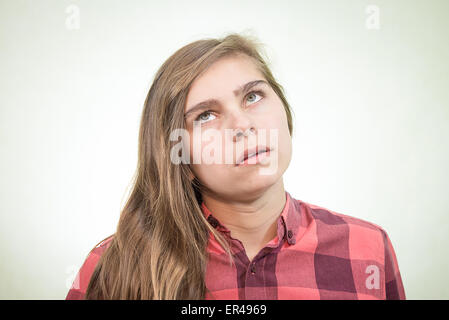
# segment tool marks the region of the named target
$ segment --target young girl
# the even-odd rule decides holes
[[[284,95],[282,86],[276,82],[261,53],[261,46],[256,40],[236,34],[231,34],[221,39],[206,39],[193,42],[176,51],[158,70],[145,102],[140,128],[137,172],[130,197],[122,211],[116,232],[90,251],[65,299],[406,299],[394,250],[387,234],[380,226],[295,199],[284,189],[283,176],[291,160],[293,123],[291,109]],[[213,155],[214,161],[207,161]]]

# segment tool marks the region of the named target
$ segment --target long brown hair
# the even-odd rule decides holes
[[[205,273],[208,256],[206,252],[210,231],[228,255],[232,265],[232,254],[227,238],[214,229],[205,218],[201,210],[201,191],[204,187],[194,176],[189,165],[183,163],[176,165],[171,162],[170,151],[175,141],[170,141],[170,133],[176,128],[185,128],[184,111],[187,94],[193,81],[213,63],[223,57],[235,54],[244,54],[249,56],[284,104],[291,136],[293,130],[291,109],[284,96],[283,89],[276,81],[262,55],[262,45],[255,37],[233,33],[219,39],[209,38],[196,41],[186,45],[178,50],[167,59],[157,72],[146,98],[140,125],[137,166],[128,200],[122,210],[117,228],[107,249],[102,255],[93,273],[86,292],[85,299],[204,299],[206,294]]]

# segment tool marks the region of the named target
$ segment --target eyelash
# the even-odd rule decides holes
[[[244,97],[246,98],[250,95],[254,93],[255,94],[257,94],[262,97],[261,98],[258,102],[264,98],[265,96],[264,92],[260,90],[253,90],[255,91],[251,91]],[[208,109],[210,110],[207,110],[198,115],[195,119],[195,121],[198,121],[201,116],[205,114],[211,113],[212,110]]]

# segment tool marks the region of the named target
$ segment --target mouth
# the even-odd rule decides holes
[[[272,150],[271,149],[265,146],[258,146],[254,148],[246,149],[242,155],[241,155],[236,163],[236,166],[240,166],[246,164],[247,164],[247,160],[254,157],[258,157],[263,154],[268,154]]]

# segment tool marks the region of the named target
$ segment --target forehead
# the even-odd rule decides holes
[[[193,82],[187,96],[186,107],[186,111],[190,108],[188,107],[207,99],[213,99],[222,100],[233,97],[233,91],[248,82],[258,79],[262,79],[264,78],[260,71],[257,69],[255,64],[251,58],[245,55],[240,55],[236,56],[230,56],[222,58],[213,63],[206,71]]]

